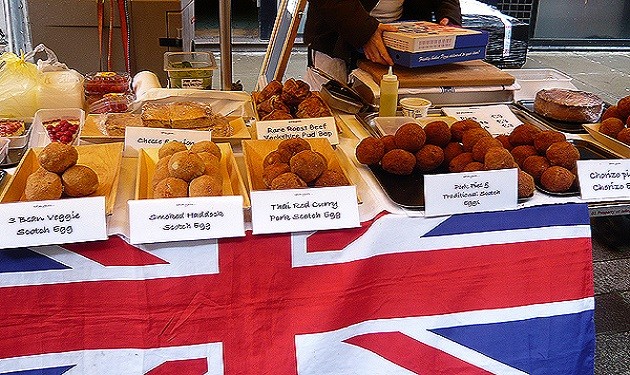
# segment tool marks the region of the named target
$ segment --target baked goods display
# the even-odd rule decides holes
[[[402,125],[393,136],[364,138],[355,149],[356,158],[360,163],[372,166],[379,166],[389,174],[403,176],[419,173],[451,172],[455,173],[514,168],[519,167],[518,188],[518,198],[532,197],[537,182],[550,192],[564,192],[572,188],[575,178],[575,165],[580,156],[578,149],[566,140],[564,134],[556,131],[544,131],[534,125],[526,123],[518,126],[509,134],[494,137],[477,122],[471,119],[454,122],[450,128],[439,121],[427,124],[424,129],[415,122]],[[555,168],[542,179],[544,172],[551,167]]]
[[[87,166],[77,164],[78,158],[78,152],[73,146],[58,142],[51,142],[42,150],[38,156],[38,162],[41,167],[27,177],[24,194],[27,201],[33,201],[59,199],[64,195],[70,197],[82,197],[91,195],[99,189],[99,179],[97,174],[94,170]]]
[[[21,136],[25,131],[25,125],[24,121],[20,120],[8,119],[0,119],[0,137],[12,137]]]
[[[129,127],[143,127],[144,125],[141,118],[141,115],[132,113],[108,113],[103,120],[99,122],[99,130],[105,135],[116,137],[124,137],[126,128]]]
[[[145,103],[142,107],[141,118],[144,126],[156,128],[191,129],[204,130],[211,129],[216,136],[227,137],[232,135],[234,130],[225,116],[213,113],[212,109],[209,105],[196,102],[186,101],[184,102],[160,103]]]
[[[179,141],[170,141],[161,146],[158,152],[158,158],[152,180],[152,198],[196,197],[203,196],[221,196],[223,192],[223,177],[220,170],[221,151],[215,143],[210,141],[199,141],[189,148]]]
[[[600,118],[603,108],[603,100],[595,94],[587,92],[556,88],[551,89],[547,89],[537,92],[534,102],[534,111],[539,114],[545,117],[556,120],[569,122],[590,123],[596,122]]]
[[[46,130],[49,137],[51,141],[56,142],[67,144],[72,144],[76,139],[78,135],[80,128],[80,119],[54,119],[52,120],[44,121],[42,124]]]
[[[304,81],[291,78],[284,82],[284,84],[276,80],[272,81],[259,92],[254,94],[254,99],[258,116],[260,120],[277,120],[299,118],[311,118],[332,116],[329,108],[320,96],[316,93],[311,91],[309,85]]]
[[[308,140],[300,138],[292,138],[278,142],[274,149],[268,150],[261,155],[260,165],[251,166],[250,170],[260,171],[260,178],[262,182],[263,188],[275,190],[314,187],[329,187],[350,185],[349,180],[338,164],[334,154],[329,154],[319,147],[325,140],[321,139],[313,140],[318,147],[312,146]],[[257,179],[257,176],[252,176],[252,179]],[[274,142],[272,141],[258,141],[262,142]]]

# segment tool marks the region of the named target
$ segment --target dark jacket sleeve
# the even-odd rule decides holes
[[[374,6],[375,1],[365,1],[365,7],[360,0],[310,0],[304,34],[305,42],[309,44],[314,48],[335,57],[347,58],[349,51],[344,51],[350,48],[359,49],[366,43],[376,30],[378,26],[378,21],[370,15],[366,7],[370,9]]]
[[[405,0],[403,7],[403,12],[401,20],[409,20],[432,21],[434,16],[437,23],[443,18],[449,18],[452,24],[461,25],[461,12],[459,0]]]

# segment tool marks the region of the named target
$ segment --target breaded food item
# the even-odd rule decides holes
[[[162,166],[167,166],[170,159],[171,155],[168,155],[162,158],[159,158],[156,164],[156,169],[161,167]]]
[[[204,174],[206,167],[202,159],[195,153],[187,150],[178,152],[172,155],[168,163],[168,167],[170,176],[182,179],[187,182],[191,181],[191,180]]]
[[[453,123],[450,127],[451,132],[453,141],[461,142],[464,131],[469,130],[475,128],[482,128],[481,124],[476,121],[472,119],[464,119]]]
[[[269,189],[273,180],[280,175],[284,173],[291,172],[291,167],[287,164],[282,163],[273,164],[268,166],[263,169],[262,175],[262,179],[265,184]]]
[[[285,152],[291,155],[291,157],[303,150],[311,150],[311,146],[309,142],[304,139],[300,138],[293,138],[284,140],[279,143],[277,149],[281,152]]]
[[[273,111],[261,118],[262,121],[279,120],[293,119],[293,115],[291,113],[286,111],[282,109],[274,109]]]
[[[55,173],[62,173],[67,169],[76,164],[78,160],[78,151],[73,146],[57,142],[51,142],[39,153],[38,158],[40,166],[49,171]]]
[[[630,96],[626,96],[622,98],[617,102],[617,111],[618,111],[620,115],[622,120],[627,118],[630,117]]]
[[[578,149],[572,144],[568,142],[564,141],[565,142],[557,142],[550,145],[546,152],[546,156],[549,161],[551,165],[555,165],[563,167],[570,170],[576,165],[576,161],[580,158],[580,153]]]
[[[416,160],[416,168],[422,172],[426,172],[434,170],[442,164],[444,160],[444,152],[441,147],[431,144],[426,144],[415,154]]]
[[[496,136],[495,139],[499,140],[502,144],[504,148],[506,148],[509,152],[514,147],[509,141],[509,136],[506,134],[503,134]]]
[[[222,195],[222,179],[215,176],[207,175],[203,175],[193,179],[190,183],[188,187],[188,196],[193,197],[220,196]]]
[[[98,176],[94,170],[87,166],[83,165],[74,165],[66,170],[62,175],[61,178],[65,194],[71,197],[82,197],[90,195],[97,191],[99,184]]]
[[[174,177],[167,177],[157,183],[153,191],[153,198],[167,198],[188,197],[188,183],[181,179]]]
[[[63,185],[60,176],[43,168],[38,168],[36,171],[27,177],[24,194],[27,201],[53,200],[61,198],[63,191]]]
[[[611,137],[616,138],[618,133],[625,128],[625,123],[620,119],[615,117],[611,117],[604,120],[600,122],[599,132],[600,132]]]
[[[289,78],[284,83],[280,95],[283,102],[292,107],[296,107],[303,101],[311,95],[310,86],[306,82],[299,79]]]
[[[474,161],[473,157],[471,152],[463,152],[452,159],[449,164],[449,171],[455,173],[462,172],[465,167],[470,163]]]
[[[168,162],[164,163],[160,163],[158,162],[155,169],[152,180],[152,186],[154,189],[158,182],[165,178],[170,177],[170,173],[168,167]],[[163,158],[165,159],[159,159],[162,160],[167,160],[167,158]]]
[[[326,104],[320,96],[315,94],[312,94],[299,103],[295,112],[295,116],[298,118],[312,118],[332,116],[330,110]]]
[[[451,160],[458,155],[464,152],[463,147],[459,142],[450,142],[445,146],[443,150],[444,154],[444,158],[445,162],[450,163]]]
[[[566,136],[562,133],[557,131],[551,130],[541,131],[541,132],[534,135],[533,144],[536,150],[539,154],[544,155],[547,149],[552,143],[566,141]]]
[[[474,161],[469,163],[460,171],[463,172],[468,172],[483,171],[484,169],[484,164],[480,162],[476,161]]]
[[[527,157],[522,164],[522,169],[530,175],[537,181],[539,181],[540,177],[545,170],[551,166],[551,164],[546,157],[537,155]]]
[[[222,177],[220,169],[220,160],[213,154],[206,152],[196,153],[203,162],[205,166],[205,169],[203,174],[208,175],[213,175]]]
[[[630,145],[630,128],[623,128],[617,135],[617,139],[621,142],[626,143],[624,144]]]
[[[303,150],[293,156],[289,163],[290,168],[292,172],[301,178],[304,182],[308,183],[313,181],[319,177],[327,167],[326,161],[320,154],[310,150]]]
[[[271,185],[271,189],[275,190],[304,188],[308,186],[300,177],[295,174],[291,172],[287,172],[282,174],[278,176],[272,181]]]
[[[484,137],[479,139],[472,148],[473,159],[479,162],[484,162],[484,157],[488,149],[492,147],[503,147],[503,144],[498,140],[494,138],[490,137]]]
[[[385,153],[385,146],[381,139],[374,137],[369,137],[363,138],[357,146],[355,150],[355,155],[360,163],[368,165],[378,164]]]
[[[537,151],[533,145],[521,145],[515,147],[510,151],[515,161],[519,167],[522,167],[522,164],[526,158],[530,156],[537,155]]]
[[[600,120],[601,121],[611,117],[620,119],[623,121],[622,115],[618,109],[616,105],[612,105],[606,109],[603,113]]]
[[[603,100],[595,94],[589,92],[556,88],[539,90],[536,95],[534,101],[534,111],[542,116],[561,121],[574,122],[595,122],[601,117],[603,106]]]
[[[288,164],[290,159],[293,155],[287,150],[275,150],[268,153],[265,157],[263,161],[263,168],[273,164],[281,163],[284,164]]]
[[[337,170],[333,169],[326,169],[315,181],[313,186],[318,187],[348,186],[350,183],[343,173]]]
[[[395,149],[386,153],[381,160],[381,167],[386,171],[393,174],[400,175],[410,175],[413,171],[416,164],[416,159],[415,155],[408,151],[401,149]]]
[[[442,121],[434,121],[425,125],[424,129],[426,136],[426,143],[434,145],[441,147],[445,147],[451,140],[451,132],[450,128],[446,122]]]
[[[384,136],[380,138],[383,143],[385,148],[385,152],[387,152],[397,148],[394,135],[389,134]]]
[[[560,166],[551,166],[544,171],[541,176],[540,181],[541,185],[546,189],[552,192],[565,192],[569,190],[573,184],[575,177],[575,175],[565,168]]]
[[[414,153],[418,151],[426,142],[426,136],[425,132],[422,127],[418,124],[414,122],[410,122],[404,124],[397,129],[394,135],[395,139],[396,146],[401,149]]]
[[[280,95],[283,86],[281,82],[277,80],[272,80],[259,92],[255,99],[255,101],[257,104],[265,101],[275,95]]]
[[[530,175],[522,170],[518,169],[518,181],[517,185],[518,193],[518,198],[527,198],[533,196],[535,189],[535,185],[534,178]]]
[[[212,154],[216,156],[220,160],[222,156],[221,150],[217,144],[211,141],[201,141],[195,143],[191,146],[190,151],[196,153],[207,152]]]
[[[158,157],[161,159],[167,156],[175,154],[177,152],[184,151],[188,150],[187,146],[183,143],[178,141],[170,141],[163,144],[158,151]]]
[[[484,159],[484,170],[491,170],[506,169],[513,168],[517,166],[512,155],[509,151],[502,147],[490,147],[486,153]]]
[[[480,128],[475,128],[464,131],[462,138],[462,143],[464,151],[471,152],[473,147],[481,138],[488,137],[492,138],[492,136],[486,129]]]
[[[524,123],[514,128],[508,137],[510,144],[515,147],[521,145],[533,145],[535,135],[543,131],[536,126],[528,123]]]

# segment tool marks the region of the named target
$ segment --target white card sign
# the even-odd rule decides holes
[[[138,157],[138,153],[141,148],[158,148],[170,141],[178,141],[183,143],[188,146],[200,141],[211,140],[211,131],[186,130],[176,129],[153,128],[141,127],[127,127],[125,134],[125,145],[123,153],[123,157]]]
[[[253,234],[280,233],[317,230],[351,228],[360,226],[356,190],[356,186],[343,186],[303,189],[256,191],[251,191],[252,218]]]
[[[578,160],[577,165],[580,190],[582,199],[597,199],[630,198],[630,159],[617,159],[613,160]]]
[[[523,124],[510,109],[507,105],[500,104],[498,105],[478,106],[470,107],[443,107],[442,110],[446,115],[454,117],[460,120],[469,118],[478,122],[493,135],[508,134],[517,126]]]
[[[256,125],[257,135],[258,139],[279,139],[281,140],[293,138],[327,138],[333,146],[339,143],[337,128],[334,117],[321,117],[319,118],[312,118],[285,120],[258,121]]]
[[[128,201],[129,211],[130,242],[134,244],[206,239],[244,236],[243,197],[239,196],[205,197],[132,200]]]
[[[507,169],[487,171],[426,175],[424,177],[425,214],[427,217],[449,215],[453,214],[507,210],[517,208],[518,192],[517,188],[518,174],[517,169]]]
[[[0,210],[0,232],[3,238],[0,244],[0,248],[9,248],[81,242],[107,239],[105,204],[104,196],[94,197],[28,202],[5,203]]]

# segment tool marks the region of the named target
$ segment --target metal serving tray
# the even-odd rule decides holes
[[[582,127],[582,123],[578,122],[568,122],[555,120],[547,118],[536,113],[533,108],[534,106],[534,100],[520,100],[515,103],[516,107],[521,109],[526,112],[529,116],[534,118],[543,123],[550,128],[556,130],[568,133],[577,134],[585,134],[586,132],[584,128]],[[604,110],[610,106],[610,105],[604,102]]]

